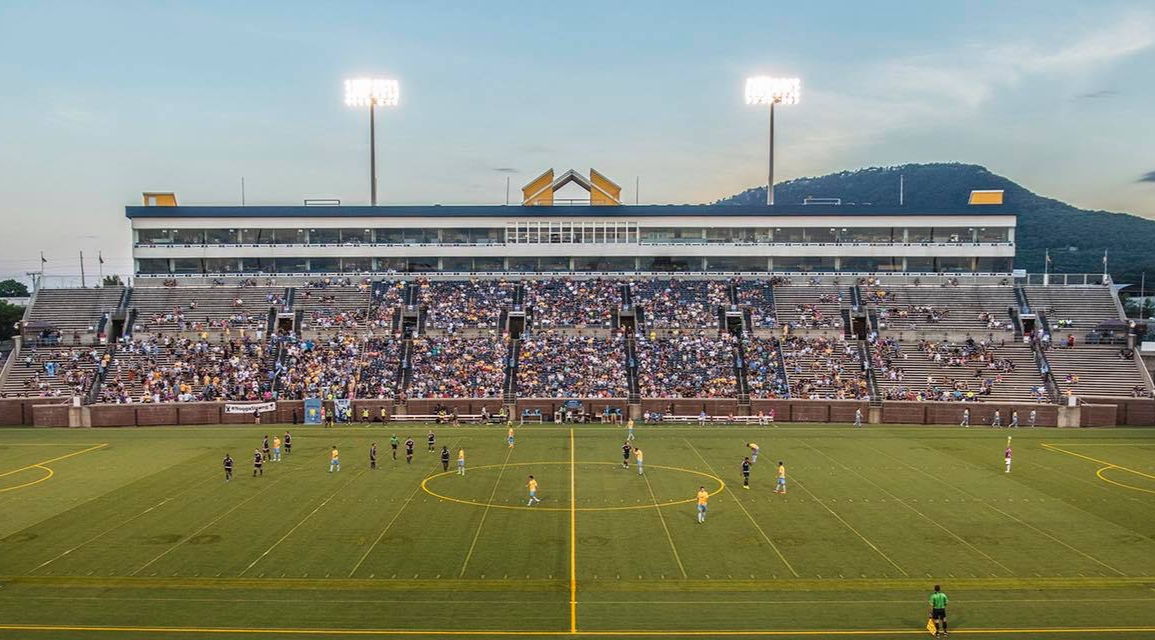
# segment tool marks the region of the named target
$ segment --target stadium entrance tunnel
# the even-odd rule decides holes
[[[574,511],[585,512],[637,510],[677,506],[688,507],[696,502],[696,491],[703,485],[712,497],[722,492],[727,487],[721,478],[703,471],[658,465],[644,465],[644,477],[640,477],[634,464],[624,469],[620,462],[557,462],[524,462],[467,467],[465,476],[458,475],[455,468],[428,477],[420,484],[425,493],[443,502],[486,508],[543,511]],[[526,481],[530,474],[539,482],[538,496],[543,502],[528,507]],[[576,498],[571,506],[571,465]]]

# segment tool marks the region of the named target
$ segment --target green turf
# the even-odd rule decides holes
[[[438,446],[465,447],[470,470],[465,478],[443,473],[435,455],[425,452],[426,426],[324,428],[295,426],[294,453],[251,478],[251,454],[263,433],[283,433],[285,426],[77,430],[0,430],[0,638],[252,638],[257,630],[276,637],[342,637],[351,629],[422,638],[527,632],[563,637],[571,630],[571,576],[575,581],[578,636],[775,634],[779,637],[835,637],[836,630],[885,637],[921,633],[927,592],[938,581],[951,598],[950,619],[956,634],[1015,629],[1014,637],[1155,637],[1155,430],[1014,430],[1015,468],[1004,474],[1001,456],[1009,430],[914,427],[638,427],[648,472],[620,469],[621,427],[579,426],[569,427],[522,427],[514,450],[507,449],[502,428],[437,428]],[[750,439],[763,446],[750,490],[742,490],[738,467]],[[392,432],[419,442],[412,465],[390,460],[387,441]],[[713,492],[707,524],[698,525],[691,500],[700,484]],[[772,495],[774,462],[788,465],[789,494]],[[527,474],[539,479],[542,504],[525,509]],[[237,461],[237,478],[224,484],[219,460],[229,450]],[[342,450],[342,472],[327,473],[328,450],[334,443]],[[367,448],[372,440],[382,449],[381,470],[368,471]]]

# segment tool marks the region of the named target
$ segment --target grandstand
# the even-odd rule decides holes
[[[1095,275],[1043,283],[1012,270],[1015,217],[1004,204],[921,210],[832,206],[711,208],[590,206],[452,207],[128,207],[136,271],[131,287],[37,290],[0,386],[5,396],[33,401],[78,397],[92,411],[111,405],[265,400],[289,403],[314,398],[384,403],[397,418],[459,401],[464,413],[496,399],[512,413],[578,401],[587,415],[608,401],[638,417],[648,405],[676,412],[747,416],[782,401],[808,416],[805,403],[868,402],[875,422],[894,407],[917,403],[1062,404],[1076,415],[1080,404],[1113,403],[1125,421],[1155,413],[1125,402],[1150,399],[1152,383],[1134,346],[1141,327],[1127,325],[1111,283]]]

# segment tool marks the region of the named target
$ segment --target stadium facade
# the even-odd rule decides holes
[[[132,232],[135,276],[276,274],[301,275],[404,272],[423,273],[663,273],[948,273],[1011,274],[1014,265],[1016,214],[1007,204],[970,204],[936,209],[835,204],[775,206],[648,205],[639,206],[582,204],[574,206],[126,206]]]

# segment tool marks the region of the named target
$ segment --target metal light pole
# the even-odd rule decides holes
[[[785,104],[798,104],[800,94],[800,80],[796,78],[778,78],[762,76],[747,78],[745,91],[746,103],[750,105],[770,105],[769,133],[767,205],[774,205],[774,127],[775,105],[780,103]]]
[[[345,80],[345,102],[347,106],[361,107],[369,106],[370,162],[370,180],[371,206],[377,206],[377,188],[375,128],[375,111],[377,106],[397,106],[399,99],[399,83],[395,80],[376,78],[356,78]]]

